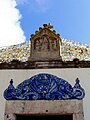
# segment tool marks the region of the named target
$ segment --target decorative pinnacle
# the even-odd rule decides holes
[[[11,86],[13,83],[13,79],[11,79],[10,82]]]
[[[79,78],[76,79],[76,84],[79,84]]]
[[[44,27],[47,28],[52,29],[54,27],[50,25],[50,23],[47,24],[43,24]]]

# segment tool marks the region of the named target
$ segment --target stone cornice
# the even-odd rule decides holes
[[[54,61],[44,61],[46,62],[42,61],[32,61],[22,62],[15,60],[17,61],[13,60],[15,61],[11,61],[10,63],[1,63],[0,65],[0,69],[39,69],[50,68],[54,68],[52,69],[57,68],[90,68],[90,61],[81,61],[77,60],[69,61],[56,61],[58,60]]]

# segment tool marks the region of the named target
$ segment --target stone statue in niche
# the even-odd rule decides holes
[[[57,40],[55,39],[51,39],[50,42],[50,50],[57,50],[58,48]]]
[[[35,50],[40,51],[41,49],[41,44],[40,39],[36,39],[38,40],[35,40],[35,42],[34,46]]]
[[[56,38],[52,38],[44,35],[40,38],[37,38],[34,43],[34,49],[37,51],[56,51],[58,48],[58,40]]]
[[[42,43],[41,47],[42,45],[41,50],[44,51],[48,51],[49,49],[49,42],[47,38],[48,37],[44,37],[42,41]]]
[[[41,37],[43,38],[39,38],[35,40],[34,45],[34,49],[38,51],[48,51],[49,49],[49,41],[47,37],[45,36]]]
[[[56,42],[55,40],[52,40],[52,49],[55,50],[56,50],[57,47]]]

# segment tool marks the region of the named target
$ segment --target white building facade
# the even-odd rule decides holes
[[[49,25],[44,25],[44,28],[40,29],[36,34],[31,37],[31,52],[30,57],[29,57],[27,62],[22,63],[17,61],[14,61],[9,64],[9,63],[1,65],[0,74],[0,80],[1,78],[0,87],[0,120],[16,120],[14,117],[10,118],[9,115],[6,119],[5,117],[9,110],[15,112],[14,110],[16,109],[16,115],[20,113],[18,112],[17,111],[20,111],[22,104],[22,100],[19,100],[19,101],[21,105],[18,108],[17,103],[18,104],[14,98],[6,100],[5,98],[4,91],[8,88],[10,80],[13,79],[13,84],[15,88],[21,83],[24,81],[29,79],[36,75],[41,74],[49,74],[57,77],[64,80],[69,83],[72,87],[74,87],[77,77],[80,81],[80,84],[84,91],[85,91],[85,95],[83,95],[82,99],[72,98],[74,99],[66,99],[66,103],[64,99],[54,99],[48,100],[48,99],[34,100],[35,102],[39,102],[38,104],[36,103],[37,107],[37,109],[35,108],[33,102],[32,105],[29,107],[32,107],[32,110],[27,110],[28,112],[27,111],[28,116],[30,114],[31,116],[31,113],[35,115],[36,113],[42,115],[40,114],[44,114],[47,115],[46,111],[47,112],[50,114],[53,113],[53,115],[56,115],[60,113],[69,114],[74,113],[74,118],[73,116],[72,120],[89,120],[90,116],[89,111],[89,107],[90,95],[89,97],[90,86],[89,88],[90,83],[89,79],[90,77],[90,73],[89,62],[81,61],[81,62],[77,59],[73,61],[71,61],[63,62],[61,56],[61,45],[60,47],[61,41],[60,36],[55,33],[55,32],[51,31],[51,26]],[[58,109],[58,105],[63,104],[62,101],[64,101],[64,107],[62,107],[63,110],[60,109],[60,106]],[[25,114],[27,113],[24,111],[20,112],[23,116],[23,112]],[[69,113],[67,112],[71,110],[72,107],[72,112]],[[79,117],[75,114],[78,114],[79,112]],[[52,105],[49,108],[49,104]],[[32,100],[27,99],[26,102],[27,100],[31,101]],[[55,105],[56,103],[56,107],[54,110]],[[45,113],[42,111],[46,110]],[[49,103],[48,103],[48,101],[52,101]],[[69,102],[72,101],[73,101],[73,103]],[[70,105],[67,104],[71,103],[70,104]],[[66,105],[66,109],[65,106],[65,104]],[[8,97],[8,92],[7,95]],[[15,107],[16,105],[16,108],[14,108]],[[65,109],[67,110],[66,112]],[[14,99],[14,103],[13,101]],[[7,102],[7,106],[6,104]],[[45,102],[45,106],[44,104]],[[72,106],[73,104],[73,108]]]

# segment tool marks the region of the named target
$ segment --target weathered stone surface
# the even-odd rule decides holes
[[[90,61],[77,61],[79,62],[75,61],[70,61],[64,62],[66,61],[61,61],[57,60],[59,61],[55,60],[57,61],[53,60],[55,61],[51,60],[53,61],[29,61],[25,62],[13,61],[9,63],[1,63],[0,65],[0,69],[36,69],[40,68],[38,69],[43,68],[90,68]]]
[[[6,104],[5,114],[22,114],[33,115],[31,114],[35,115],[39,114],[41,115],[43,114],[48,115],[52,115],[50,114],[54,115],[69,114],[73,114],[73,120],[83,120],[83,101],[81,100],[57,100],[51,101],[39,100],[37,101],[7,101]],[[9,119],[4,119],[7,120]],[[11,120],[13,120],[12,118]]]
[[[39,61],[45,60],[43,61],[50,60],[61,60],[60,51],[60,47],[61,39],[58,34],[57,34],[51,30],[51,27],[48,27],[51,25],[45,25],[47,26],[43,26],[45,27],[36,32],[37,33],[30,38],[31,42],[31,50],[30,57],[29,59],[33,61],[36,61],[41,60]]]
[[[84,120],[84,115],[82,114],[73,114],[73,120]]]
[[[11,113],[7,113],[6,115],[5,113],[5,117],[4,120],[16,120],[16,116],[15,115]]]

